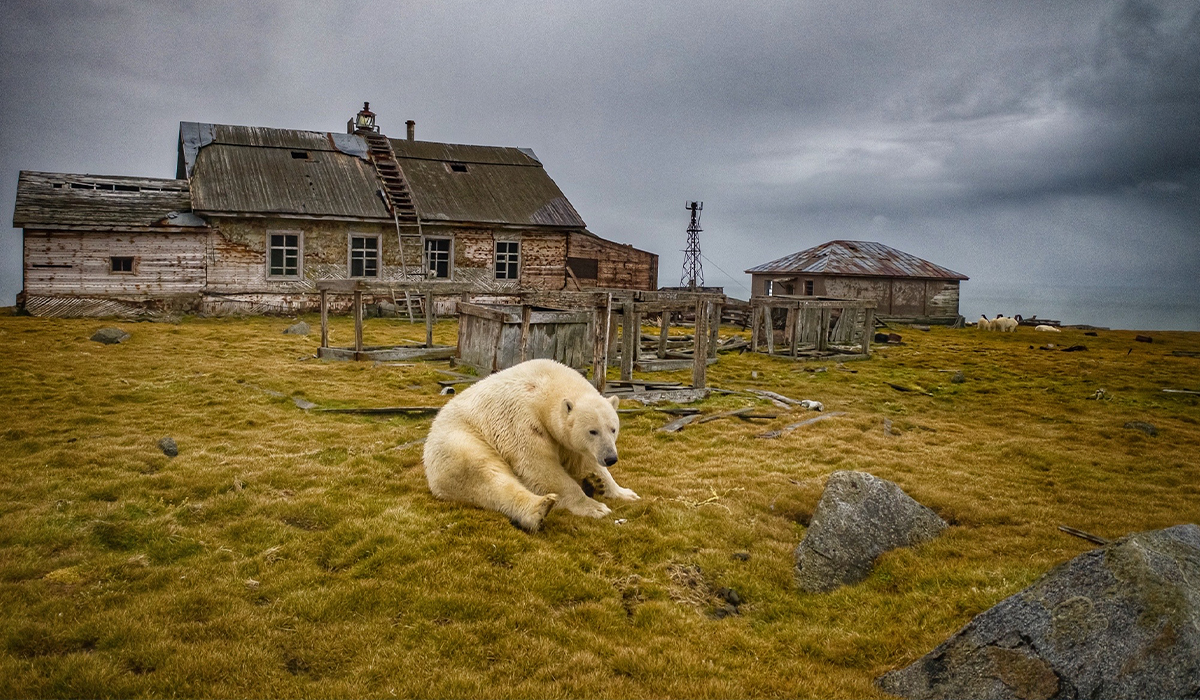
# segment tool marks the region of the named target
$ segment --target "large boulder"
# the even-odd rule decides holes
[[[804,537],[795,551],[795,575],[800,588],[810,592],[824,592],[866,579],[879,555],[895,548],[915,545],[933,539],[948,525],[930,509],[916,502],[895,484],[863,472],[839,471],[831,475]]]
[[[305,321],[300,321],[291,325],[283,331],[283,334],[308,335],[310,332],[310,327]]]
[[[910,698],[1200,698],[1200,527],[1188,523],[1161,530],[1133,534],[1061,564],[1030,587],[1006,599],[975,618],[938,647],[908,667],[885,674],[877,681],[884,691]]]

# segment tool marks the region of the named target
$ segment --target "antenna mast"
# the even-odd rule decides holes
[[[692,291],[702,287],[704,283],[699,240],[699,234],[702,230],[699,224],[700,216],[703,206],[703,202],[693,201],[687,203],[685,208],[691,211],[688,232],[687,247],[684,251],[685,255],[680,286],[685,287]]]

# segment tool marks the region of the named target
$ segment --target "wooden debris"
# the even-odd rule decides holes
[[[1165,388],[1161,391],[1168,393],[1174,393],[1196,395],[1200,395],[1200,391],[1185,390],[1181,389],[1175,389]]]
[[[308,410],[317,408],[317,404],[300,397],[292,397],[293,403],[298,407],[304,410]]]
[[[1200,352],[1191,351],[1176,350],[1171,353],[1172,356],[1181,357],[1185,357],[1200,358]]]
[[[1110,540],[1073,528],[1060,525],[1057,529],[1065,533],[1094,543],[1102,546],[1109,544]]]
[[[640,414],[654,412],[664,413],[674,415],[695,415],[701,413],[701,409],[685,407],[675,408],[645,407],[641,408],[618,409],[618,414]]]
[[[802,402],[798,400],[770,391],[755,389],[747,389],[746,392],[777,401],[790,406],[800,406]]]
[[[796,429],[819,421],[838,416],[845,415],[845,412],[830,412],[796,423],[789,425],[777,430],[770,431],[757,435],[756,438],[769,439],[774,439],[787,434]]]
[[[746,414],[754,410],[752,406],[714,414],[710,414],[703,417],[696,421],[697,424],[705,423],[724,418],[738,416]]]
[[[374,415],[395,415],[399,414],[410,415],[414,414],[421,415],[429,415],[436,414],[441,407],[423,406],[401,406],[399,407],[383,407],[371,408],[367,407],[357,408],[319,408],[313,409],[317,412]]]
[[[702,418],[702,414],[695,414],[682,416],[666,424],[658,429],[659,432],[677,432],[690,423]]]

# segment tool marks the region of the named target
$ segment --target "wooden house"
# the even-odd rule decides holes
[[[752,296],[790,295],[844,299],[873,300],[876,304],[876,316],[882,319],[944,324],[953,324],[959,321],[959,284],[969,277],[877,242],[834,240],[746,270],[752,276]]]
[[[532,290],[655,289],[657,281],[657,255],[593,235],[531,150],[417,141],[410,121],[406,140],[386,138],[376,128],[373,114],[365,107],[342,133],[181,122],[176,180],[21,172],[13,223],[24,230],[25,284],[19,301],[33,314],[96,315],[160,308],[207,312],[295,312],[317,308],[316,280],[351,278],[388,284],[403,293],[405,285],[442,283],[490,295]]]

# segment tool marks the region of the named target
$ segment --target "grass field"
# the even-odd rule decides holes
[[[803,363],[748,354],[723,356],[708,372],[714,387],[767,389],[846,413],[768,441],[754,435],[812,416],[799,411],[752,424],[731,418],[688,427],[674,435],[655,431],[671,417],[651,412],[624,416],[616,478],[643,497],[599,522],[553,512],[543,532],[527,536],[499,514],[433,500],[426,487],[418,445],[430,420],[305,412],[290,397],[328,406],[440,405],[438,363],[403,367],[313,360],[318,338],[282,335],[288,318],[188,319],[178,324],[121,323],[0,316],[0,697],[879,697],[873,678],[918,658],[971,618],[1092,545],[1056,531],[1063,524],[1108,537],[1200,520],[1200,396],[1162,392],[1163,388],[1200,390],[1200,358],[1173,356],[1172,351],[1200,351],[1200,333],[1153,333],[1155,343],[1134,342],[1132,331],[998,334],[936,328],[927,333],[901,328],[904,345],[881,347],[869,362]],[[927,545],[886,554],[866,582],[826,594],[801,594],[792,581],[792,557],[829,472],[859,469],[896,482],[952,524],[946,535]],[[424,339],[424,326],[373,319],[366,326],[367,344]],[[698,404],[708,412],[769,403],[737,394]],[[133,333],[126,343],[106,347],[87,338],[105,324]],[[718,617],[717,588],[734,588],[743,602],[738,615]],[[335,344],[350,342],[349,320],[333,319]],[[169,459],[155,443],[166,435],[177,440],[179,455]],[[453,342],[457,327],[448,321],[436,327],[437,342]],[[1088,346],[1079,353],[1035,349],[1046,343]],[[1123,427],[1129,420],[1153,423],[1157,436]],[[653,375],[690,382],[690,372]]]

